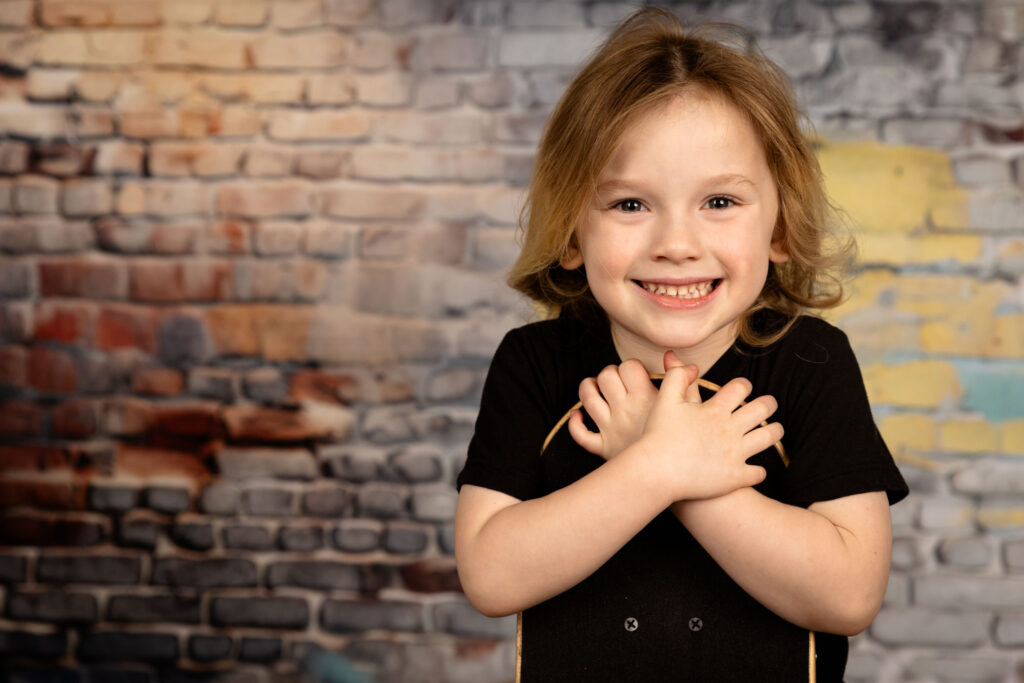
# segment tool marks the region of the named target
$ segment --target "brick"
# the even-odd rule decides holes
[[[39,633],[24,631],[0,631],[0,655],[7,657],[22,657],[57,660],[61,659],[67,653],[68,640],[65,633]],[[0,13],[4,6],[0,3]]]
[[[92,247],[94,241],[91,226],[83,221],[69,221],[57,217],[33,216],[9,221],[0,221],[0,238],[9,251],[19,252],[40,251],[52,253],[63,252],[82,252]]]
[[[213,635],[209,636],[203,635],[191,635],[188,640],[188,655],[191,660],[204,663],[224,660],[230,657],[232,649],[232,638],[225,636]]]
[[[125,74],[121,72],[108,70],[88,70],[80,72],[74,84],[77,97],[85,102],[110,104],[116,100],[128,80]]]
[[[0,297],[11,298],[27,298],[32,295],[34,276],[34,264],[26,260],[17,260],[6,258],[4,267],[0,272]]]
[[[370,483],[362,486],[358,492],[357,497],[358,515],[366,517],[372,517],[378,519],[391,519],[407,517],[410,494],[409,488],[405,485],[385,483]]]
[[[157,329],[159,356],[166,363],[172,365],[182,365],[206,362],[213,354],[212,340],[203,320],[190,313],[174,313],[164,317],[160,322]]]
[[[241,641],[238,656],[239,661],[266,663],[276,661],[281,658],[283,645],[281,638],[268,638],[244,637]]]
[[[107,601],[107,620],[117,622],[167,622],[193,624],[201,623],[201,605],[199,597],[168,595],[113,595]]]
[[[85,623],[97,621],[100,616],[96,600],[92,595],[77,593],[51,591],[39,593],[16,592],[8,594],[7,601],[6,616],[11,619],[63,623]]]
[[[346,105],[355,101],[355,84],[352,76],[344,73],[328,73],[326,74],[310,74],[306,80],[305,98],[308,103],[314,105]]]
[[[304,561],[302,562],[276,562],[269,565],[267,571],[267,585],[272,588],[284,586],[322,590],[358,591],[362,586],[360,567],[356,565],[329,561]]]
[[[68,556],[44,556],[39,558],[36,569],[38,582],[47,583],[126,584],[138,584],[141,579],[141,559],[136,557]]]
[[[28,167],[30,155],[30,147],[26,142],[11,140],[4,140],[0,142],[0,174],[18,175],[24,172]],[[0,108],[0,112],[4,111]]]
[[[234,484],[217,481],[204,488],[200,496],[199,505],[202,512],[215,515],[235,515],[239,510],[240,491]]]
[[[282,109],[272,113],[268,127],[268,137],[273,140],[310,142],[311,141],[344,141],[348,142],[362,140],[368,137],[371,131],[372,119],[368,113],[362,111],[332,110],[313,110],[309,111]]]
[[[946,402],[958,400],[962,394],[963,390],[954,367],[948,363],[937,361],[912,361],[898,365],[885,366],[876,364],[867,366],[864,370],[864,377],[869,396],[873,403],[912,407],[934,407]]]
[[[303,224],[289,221],[262,221],[256,227],[254,238],[255,253],[266,256],[282,256],[293,255],[298,252],[302,234]]]
[[[922,607],[905,608],[885,608],[878,615],[870,628],[871,637],[886,645],[899,646],[970,647],[980,645],[988,640],[988,632],[992,619],[987,613],[975,611],[948,612]]]
[[[135,487],[111,485],[101,485],[93,483],[89,486],[87,494],[87,502],[90,509],[102,512],[125,512],[134,508],[138,505],[140,494],[139,489]]]
[[[27,28],[31,25],[33,14],[33,4],[32,0],[13,0],[0,4],[0,26],[7,28]]]
[[[558,66],[575,67],[581,64],[584,56],[593,52],[604,36],[598,30],[575,30],[552,32],[508,32],[501,36],[499,45],[498,62],[501,67],[517,67]]]
[[[283,526],[279,529],[278,538],[278,545],[283,551],[309,553],[324,547],[323,531],[319,526],[299,525],[294,526]]]
[[[283,489],[261,488],[254,488],[242,492],[241,502],[242,510],[252,515],[278,517],[290,516],[294,514],[295,495],[291,491]]]
[[[157,33],[151,34],[149,48],[152,52],[154,63],[160,66],[204,67],[226,69],[248,69],[248,52],[250,43],[246,36],[237,32],[207,28],[194,28],[187,30],[165,28]]]
[[[324,12],[323,3],[319,0],[274,0],[270,6],[270,25],[284,30],[317,27],[324,25]]]
[[[106,533],[102,524],[93,521],[73,519],[50,519],[26,516],[9,516],[4,518],[4,523],[0,528],[0,545],[51,546],[75,546],[80,547],[97,545],[105,539]]]
[[[998,657],[969,654],[951,654],[943,656],[918,657],[907,666],[908,675],[919,676],[925,679],[953,681],[973,681],[977,682],[1005,680],[1011,671],[1011,663]]]
[[[413,518],[420,521],[433,522],[453,521],[458,494],[450,485],[437,483],[438,484],[420,484],[413,487],[411,499],[411,509]]]
[[[433,558],[426,560],[404,564],[401,568],[402,579],[405,586],[410,590],[422,593],[457,592],[463,592],[453,558]]]
[[[57,213],[57,202],[60,185],[56,180],[39,176],[29,176],[20,176],[16,181],[12,189],[13,206],[16,212],[23,214],[52,214]]]
[[[222,541],[225,548],[230,549],[259,550],[270,550],[273,546],[273,540],[270,533],[265,527],[252,525],[225,526],[222,531]]]
[[[241,0],[218,5],[217,4],[214,17],[217,24],[228,26],[249,27],[257,27],[266,24],[269,12],[269,3],[265,1],[247,2]]]
[[[183,391],[185,386],[184,376],[179,370],[163,367],[144,367],[133,371],[131,378],[131,391],[136,394],[148,396],[162,396],[167,397],[180,395]]]
[[[923,499],[920,509],[918,523],[922,529],[942,531],[949,533],[968,533],[973,532],[976,519],[976,509],[964,499],[952,497],[933,496]]]
[[[179,522],[175,522],[171,527],[169,534],[170,539],[178,546],[192,550],[203,551],[212,549],[215,545],[215,537],[211,524]]]
[[[327,23],[334,26],[350,27],[371,25],[376,19],[376,3],[372,0],[325,0],[324,9]]]
[[[1012,615],[1005,615],[997,617],[996,621],[994,639],[997,645],[1004,647],[1013,647],[1018,648],[1024,645],[1024,617]]]
[[[221,476],[228,479],[237,479],[264,478],[310,480],[316,478],[318,470],[312,454],[308,450],[299,448],[279,449],[251,447],[229,447],[221,450],[216,456],[218,470]]]
[[[288,396],[288,387],[284,377],[277,368],[267,366],[245,372],[242,378],[242,384],[244,392],[250,399],[263,403],[274,404],[279,403]]]
[[[252,145],[244,156],[243,168],[246,175],[253,177],[280,177],[291,175],[294,164],[294,151],[288,147],[272,145]]]
[[[8,135],[15,135],[21,138],[39,139],[43,140],[65,138],[68,133],[68,123],[66,109],[63,105],[38,105],[7,102],[0,106],[0,130],[5,130]],[[27,161],[27,148],[8,145],[4,160],[4,166],[8,169],[16,168]]]
[[[96,319],[95,343],[98,348],[109,351],[128,348],[139,349],[148,353],[155,353],[158,347],[157,340],[158,321],[156,311],[150,308],[138,306],[102,306]]]
[[[116,212],[125,215],[140,215],[173,216],[208,215],[210,206],[207,184],[193,181],[172,181],[156,180],[136,181],[132,180],[123,183],[116,202]]]
[[[302,151],[297,154],[295,168],[296,174],[316,180],[322,180],[345,177],[349,176],[350,155],[346,150],[319,149]]]
[[[509,638],[515,631],[516,618],[512,616],[500,618],[491,618],[485,617],[475,610],[467,601],[448,601],[438,603],[433,606],[432,615],[436,629],[441,632],[464,636],[470,636],[492,638]]]
[[[177,636],[170,634],[146,633],[136,633],[108,631],[84,634],[78,645],[77,652],[78,658],[85,661],[141,661],[157,663],[170,663],[178,659],[179,653]]]
[[[414,81],[410,75],[398,72],[383,72],[359,75],[355,79],[356,98],[360,103],[370,107],[399,107],[406,106],[412,101]]]
[[[289,410],[251,406],[229,406],[224,409],[224,419],[231,437],[237,439],[255,439],[281,442],[307,440],[343,441],[347,438],[354,424],[355,416],[349,409],[338,406],[308,403],[295,410]]]
[[[236,175],[240,171],[244,149],[241,145],[229,144],[200,144],[173,142],[154,142],[150,148],[148,169],[152,175],[180,177],[196,176],[207,178]]]
[[[79,74],[78,70],[64,69],[44,69],[30,68],[28,73],[27,86],[27,94],[29,99],[34,101],[53,100],[66,100],[72,97]]]
[[[9,555],[0,555],[0,583],[25,583],[27,576],[27,561],[25,557]]]
[[[51,428],[54,434],[67,438],[85,438],[96,435],[99,427],[101,406],[94,401],[70,400],[61,403],[53,409],[50,416],[51,422]]]
[[[305,492],[302,497],[302,510],[304,514],[316,517],[328,517],[335,518],[345,516],[350,509],[351,496],[349,490],[342,486],[333,486],[329,488],[318,488]]]
[[[7,436],[36,436],[41,434],[43,413],[42,408],[33,402],[5,400],[0,403],[0,434]]]
[[[965,494],[989,496],[994,495],[1016,496],[1024,492],[1024,463],[991,459],[970,464],[954,474],[951,481],[954,491]]]
[[[1021,603],[1024,592],[1024,579],[1014,578],[962,577],[939,576],[925,576],[915,580],[915,603],[935,607],[960,609],[981,608],[996,610],[1004,610]]]
[[[422,605],[410,602],[333,600],[329,599],[324,602],[321,613],[321,623],[324,629],[333,633],[357,633],[366,631],[377,630],[420,632],[424,631],[424,609]]]
[[[209,398],[228,403],[232,402],[236,399],[235,380],[235,373],[231,370],[220,368],[191,368],[188,375],[188,387],[189,393],[205,398]]]
[[[458,145],[480,144],[485,138],[485,124],[481,116],[473,114],[454,114],[448,112],[420,114],[415,116],[397,113],[380,119],[379,130],[387,141],[399,143]]]
[[[383,524],[377,520],[365,519],[349,519],[340,521],[333,534],[333,541],[336,548],[341,551],[357,553],[374,551],[380,547],[384,530]]]
[[[385,524],[385,531],[383,539],[383,546],[386,551],[397,554],[410,555],[422,553],[429,547],[429,536],[424,527],[409,522],[397,521],[390,521]]]
[[[288,181],[272,182],[270,180],[236,185],[222,185],[216,193],[216,211],[223,215],[261,218],[279,216],[308,216],[313,210],[313,198],[310,188],[303,183]]]
[[[252,46],[252,58],[256,67],[262,69],[308,69],[329,68],[347,63],[348,41],[346,36],[333,30],[320,31],[305,32],[296,35],[280,34],[267,34],[256,40]]]
[[[42,4],[39,15],[40,21],[44,26],[90,26],[94,27],[115,26],[156,26],[162,23],[158,5],[154,3],[136,2],[129,0],[105,0],[83,3],[66,0],[45,0]]]
[[[44,475],[25,474],[21,476],[0,477],[0,507],[29,506],[40,508],[71,509],[80,507],[79,499],[74,485],[68,480],[55,480]]]
[[[151,583],[155,585],[166,585],[174,587],[206,588],[217,587],[257,587],[257,568],[251,561],[239,558],[222,558],[199,560],[169,557],[158,557],[153,559],[153,570]]]
[[[1011,180],[1010,165],[1004,160],[994,156],[979,154],[969,154],[954,160],[954,171],[959,184],[969,186],[987,186],[1008,184]]]
[[[287,629],[305,629],[309,622],[309,606],[304,599],[289,597],[259,598],[254,597],[238,598],[216,597],[210,601],[210,615],[211,623],[220,627],[245,627]]]
[[[67,353],[43,347],[34,347],[29,350],[28,363],[28,379],[30,386],[43,393],[67,393],[74,392],[77,388],[77,374],[74,359]]]
[[[140,548],[150,550],[156,550],[163,526],[151,520],[143,519],[122,519],[117,526],[117,540],[118,544],[125,547]]]
[[[994,554],[989,543],[984,538],[958,538],[942,540],[937,547],[937,554],[939,559],[943,564],[964,569],[980,569],[986,567],[990,564]]]
[[[210,401],[204,402],[173,404],[158,404],[154,411],[152,428],[154,432],[196,438],[215,438],[222,437],[224,433],[219,404]]]
[[[77,145],[61,143],[41,143],[33,146],[30,168],[31,172],[46,175],[65,177],[70,177],[80,175],[91,175],[97,148],[93,145]]]

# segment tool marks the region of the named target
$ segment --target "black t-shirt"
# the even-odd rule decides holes
[[[520,624],[522,681],[723,680],[794,681],[808,678],[810,634],[774,615],[738,587],[668,510],[651,522],[594,574],[565,592],[525,611]],[[780,341],[762,349],[737,342],[703,376],[719,386],[738,376],[749,378],[754,388],[750,397],[772,394],[780,405],[771,419],[785,426],[783,444],[791,463],[786,468],[774,447],[750,459],[767,470],[767,478],[755,488],[765,495],[796,507],[870,491],[885,491],[893,504],[909,491],[874,423],[857,362],[844,333],[818,318],[801,317]],[[576,445],[563,425],[542,453],[540,448],[555,425],[577,401],[579,383],[608,365],[620,363],[606,320],[587,322],[564,317],[523,326],[508,333],[495,353],[485,385],[475,431],[458,485],[470,484],[496,490],[523,500],[544,496],[585,476],[605,461]],[[847,638],[815,633],[817,680],[841,680],[847,654]],[[773,330],[785,320],[772,310],[755,314],[754,327]]]

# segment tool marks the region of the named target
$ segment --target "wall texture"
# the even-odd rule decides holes
[[[213,681],[342,680],[349,663],[385,682],[511,680],[514,622],[482,618],[461,597],[452,556],[453,481],[469,438],[488,358],[505,330],[527,319],[531,309],[503,286],[501,273],[515,255],[515,215],[543,121],[579,62],[631,8],[627,3],[442,0],[0,0],[0,658],[8,681]],[[885,607],[869,631],[853,641],[850,681],[1022,681],[1024,671],[1024,4],[1002,0],[678,2],[681,16],[734,20],[748,26],[794,79],[816,130],[831,192],[855,226],[862,252],[850,301],[831,315],[853,338],[881,427],[914,491],[895,510],[894,568]]]

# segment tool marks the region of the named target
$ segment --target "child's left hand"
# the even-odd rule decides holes
[[[581,411],[574,410],[568,422],[568,429],[575,442],[588,451],[608,460],[636,441],[643,433],[647,418],[658,392],[642,363],[635,359],[630,359],[617,366],[611,365],[604,368],[597,377],[584,379],[580,384],[579,395],[583,406],[598,428],[599,432],[592,432],[585,426]]]

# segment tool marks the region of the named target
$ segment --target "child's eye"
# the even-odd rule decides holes
[[[613,205],[613,207],[621,211],[629,213],[642,211],[646,208],[640,200],[633,198],[628,198],[620,201]]]
[[[707,208],[715,210],[720,210],[729,208],[737,204],[734,200],[726,196],[716,196],[711,198],[705,203],[704,208]]]

